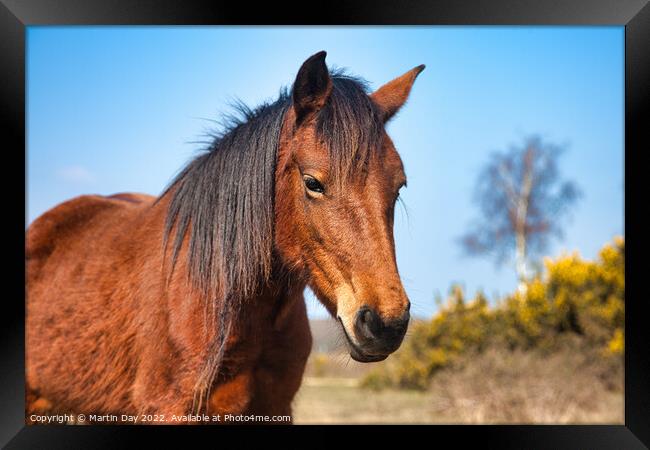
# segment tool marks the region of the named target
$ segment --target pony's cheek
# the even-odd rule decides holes
[[[308,278],[307,255],[309,254],[309,250],[305,248],[305,242],[304,231],[295,220],[280,220],[276,221],[275,240],[275,247],[277,254],[280,258],[284,267],[295,274],[299,274],[303,278]],[[291,217],[292,212],[287,212],[286,217]]]

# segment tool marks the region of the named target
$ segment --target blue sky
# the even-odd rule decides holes
[[[548,255],[574,250],[591,259],[610,238],[623,233],[624,181],[624,27],[416,27],[29,27],[27,34],[27,224],[54,205],[74,196],[89,193],[107,194],[129,191],[157,194],[197,151],[197,143],[219,113],[228,111],[228,102],[237,97],[252,106],[276,96],[281,86],[290,85],[302,61],[319,50],[328,51],[327,64],[346,68],[369,81],[373,89],[417,65],[428,66],[415,83],[409,102],[387,128],[403,159],[409,186],[401,192],[409,213],[396,212],[395,235],[399,270],[416,315],[430,315],[435,309],[434,294],[446,295],[452,283],[461,282],[471,295],[481,288],[490,297],[511,292],[517,283],[511,266],[495,267],[491,260],[464,258],[456,241],[477,214],[472,195],[476,177],[492,151],[504,149],[533,133],[569,146],[560,163],[562,175],[575,181],[584,193],[566,226],[564,239],[552,243]],[[323,308],[311,296],[307,302],[312,317],[326,316]]]

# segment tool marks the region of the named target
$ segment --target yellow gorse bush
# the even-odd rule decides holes
[[[450,297],[431,320],[413,326],[409,338],[383,368],[368,375],[363,383],[366,387],[378,388],[389,386],[417,389],[425,389],[433,375],[439,370],[452,364],[472,352],[481,352],[489,345],[500,345],[510,349],[518,348],[551,351],[559,345],[563,336],[574,333],[589,345],[599,348],[603,357],[621,355],[624,351],[624,300],[625,288],[624,265],[625,253],[624,238],[618,237],[603,247],[595,261],[584,260],[577,253],[565,254],[554,260],[545,258],[543,273],[528,282],[524,294],[517,292],[502,299],[491,308],[481,292],[469,302],[460,286],[452,286]]]

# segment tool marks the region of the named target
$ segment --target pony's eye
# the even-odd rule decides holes
[[[324,188],[322,184],[316,179],[310,176],[306,175],[305,174],[304,179],[305,185],[308,190],[313,192],[316,193],[322,194],[324,192]]]

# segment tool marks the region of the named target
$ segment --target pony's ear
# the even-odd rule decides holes
[[[388,121],[403,105],[406,101],[408,97],[414,82],[417,77],[424,69],[426,65],[419,65],[399,77],[392,80],[381,87],[369,96],[379,108],[384,122]]]
[[[299,70],[293,86],[292,94],[293,104],[296,116],[296,123],[300,123],[307,117],[319,111],[325,104],[332,90],[332,82],[325,62],[326,52],[322,51],[311,56],[304,62]]]

